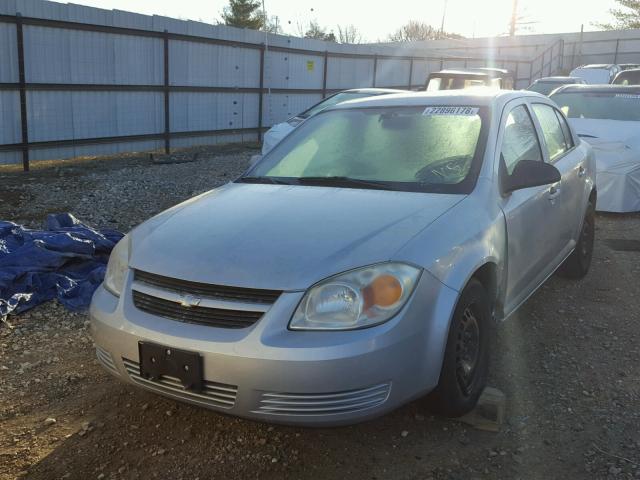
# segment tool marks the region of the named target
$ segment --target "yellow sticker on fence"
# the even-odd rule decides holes
[[[313,61],[307,61],[306,63],[307,69],[308,71],[312,71],[314,70],[314,66],[315,62]]]

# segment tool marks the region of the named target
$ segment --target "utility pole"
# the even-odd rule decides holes
[[[509,31],[509,36],[515,36],[518,16],[518,0],[513,0],[513,4],[511,17]]]
[[[442,18],[440,32],[440,37],[443,38],[444,36],[444,27],[446,14],[447,8],[447,4],[448,0],[444,0],[444,5]]]

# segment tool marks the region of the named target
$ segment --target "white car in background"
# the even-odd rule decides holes
[[[586,65],[576,68],[570,72],[570,76],[582,78],[587,84],[610,84],[618,73],[619,73],[620,69],[618,65],[608,64],[593,64],[591,65]]]
[[[403,90],[382,88],[361,88],[347,90],[336,93],[324,99],[303,112],[291,118],[284,122],[273,125],[265,134],[263,138],[262,155],[266,154],[288,134],[304,121],[328,107],[347,101],[362,98],[389,94],[394,93],[407,93]]]
[[[633,212],[640,211],[640,86],[604,85],[569,85],[555,90],[550,97],[560,108],[567,117],[570,124],[580,137],[592,145],[596,158],[598,195],[596,210],[611,212]]]
[[[552,77],[544,77],[536,80],[525,90],[533,91],[548,96],[556,89],[563,85],[574,84],[586,84],[585,80],[579,77],[557,76]]]

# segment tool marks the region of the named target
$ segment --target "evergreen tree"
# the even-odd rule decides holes
[[[615,19],[615,23],[597,24],[600,27],[606,30],[635,29],[640,29],[640,0],[615,0],[623,8],[611,9],[610,12]]]
[[[254,0],[229,0],[229,5],[223,9],[222,16],[224,24],[235,27],[259,30],[264,26],[264,16],[261,10],[261,5],[260,1]]]

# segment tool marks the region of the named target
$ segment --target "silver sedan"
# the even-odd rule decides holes
[[[236,181],[177,205],[135,228],[114,248],[103,285],[96,291],[91,308],[92,330],[100,362],[116,377],[162,395],[235,415],[264,421],[308,425],[333,425],[351,423],[374,417],[421,396],[434,412],[455,417],[472,410],[486,384],[493,322],[508,318],[557,268],[563,275],[580,279],[589,269],[594,238],[595,172],[591,148],[577,137],[552,101],[534,92],[466,91],[417,94],[397,94],[343,103],[322,112],[302,124]]]

